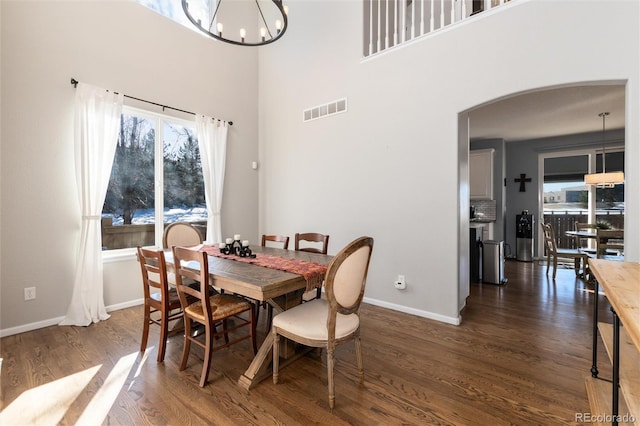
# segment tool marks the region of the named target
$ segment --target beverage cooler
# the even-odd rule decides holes
[[[533,240],[534,216],[530,214],[525,209],[522,213],[516,216],[516,259],[519,261],[531,262],[533,259]]]

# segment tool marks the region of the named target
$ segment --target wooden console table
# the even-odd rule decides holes
[[[601,424],[609,423],[616,425],[620,423],[631,424],[640,422],[640,263],[614,261],[599,259],[589,259],[589,266],[597,281],[594,293],[593,357],[590,377],[586,378],[586,386],[590,404],[592,418]],[[602,340],[612,364],[612,377],[610,381],[600,378],[597,366],[597,356],[598,334]],[[601,286],[612,307],[613,317],[613,324],[598,323],[598,288]]]

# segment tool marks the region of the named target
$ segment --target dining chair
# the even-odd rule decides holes
[[[185,329],[185,337],[182,360],[179,371],[185,370],[189,356],[191,342],[204,349],[204,359],[200,382],[200,386],[204,387],[207,382],[212,359],[213,352],[223,349],[247,339],[251,340],[253,354],[257,354],[255,309],[252,303],[240,297],[227,294],[216,294],[211,297],[206,284],[195,288],[183,284],[185,278],[203,283],[208,283],[208,257],[206,253],[183,247],[174,246],[173,250],[176,278],[177,292],[182,305]],[[194,322],[204,326],[204,339],[200,340],[201,333],[193,334]],[[230,334],[242,327],[249,327],[248,334],[234,335],[232,339]],[[224,335],[225,344],[214,347],[214,338]],[[222,330],[218,332],[215,326],[218,322],[222,322]],[[250,320],[240,315],[249,312]],[[233,324],[228,323],[230,318],[234,318]]]
[[[163,362],[166,348],[166,342],[169,335],[184,330],[184,326],[172,329],[169,333],[169,323],[181,319],[183,314],[179,297],[175,288],[169,290],[165,257],[162,250],[148,249],[137,247],[138,259],[141,267],[144,296],[144,323],[140,351],[144,352],[147,346],[150,324],[160,325],[160,341],[158,349],[157,362]],[[151,315],[157,312],[161,315],[156,319]]]
[[[270,246],[277,247],[287,250],[288,248],[289,240],[289,236],[273,235],[269,235],[263,234],[261,241],[261,246],[265,247]],[[256,315],[257,315],[256,321],[258,321],[260,307],[261,307],[267,310],[267,323],[266,321],[267,330],[270,330],[273,313],[273,307],[266,302],[262,302],[256,301],[257,307]]]
[[[294,239],[294,247],[296,251],[304,251],[314,253],[327,254],[328,249],[329,235],[317,233],[296,233]],[[322,292],[321,286],[315,290],[315,295],[312,290],[303,294],[303,302],[306,302],[310,300],[321,298]]]
[[[279,378],[279,345],[281,336],[307,346],[327,349],[327,371],[329,406],[333,410],[335,403],[334,378],[334,351],[336,346],[354,339],[360,385],[364,383],[364,374],[360,336],[360,306],[364,293],[369,264],[374,240],[370,237],[360,237],[349,244],[334,257],[328,267],[325,277],[325,299],[316,299],[282,312],[273,318],[272,332],[273,340],[273,382],[277,385]]]
[[[596,257],[611,260],[624,260],[624,230],[611,230],[597,229],[596,234]]]
[[[590,238],[576,237],[577,248],[582,251],[588,254],[595,254],[597,250],[593,247],[590,247],[589,244]],[[575,231],[585,231],[596,232],[597,224],[575,222]]]
[[[200,231],[191,224],[186,222],[175,222],[170,224],[165,228],[163,236],[163,248],[170,248],[174,246],[194,246],[202,243],[203,239]]]
[[[576,276],[580,276],[580,265],[586,265],[587,259],[587,254],[577,249],[558,248],[557,245],[554,231],[551,225],[541,222],[544,238],[547,261],[547,265],[546,274],[548,274],[551,263],[553,260],[553,279],[557,278],[556,277],[558,258],[574,260],[574,267]]]
[[[277,246],[286,250],[288,249],[289,240],[289,236],[273,235],[268,235],[262,234],[261,246],[265,247],[268,246]],[[276,244],[270,244],[272,243],[278,243]]]

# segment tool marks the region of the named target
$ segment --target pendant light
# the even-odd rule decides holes
[[[260,46],[270,44],[281,38],[284,34],[288,26],[287,7],[282,5],[282,0],[257,0],[240,2],[232,0],[191,0],[191,8],[188,0],[182,0],[183,11],[191,23],[200,31],[217,40],[236,45],[245,46]]]
[[[606,118],[609,114],[609,112],[603,112],[598,115],[602,118],[603,127],[602,136],[603,141],[602,160],[602,173],[596,173],[586,174],[584,177],[584,183],[588,185],[593,185],[599,188],[613,188],[616,184],[620,184],[624,182],[624,172],[606,172],[606,158],[605,135],[605,122]]]

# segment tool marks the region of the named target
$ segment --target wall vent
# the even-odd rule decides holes
[[[338,100],[310,108],[303,111],[303,122],[305,122],[325,117],[331,115],[346,112],[347,110],[347,98],[343,98]]]

